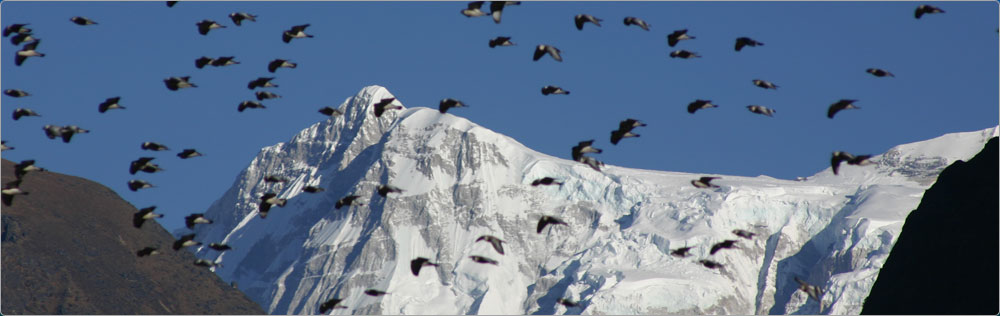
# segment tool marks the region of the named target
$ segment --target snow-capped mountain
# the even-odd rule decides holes
[[[206,211],[215,224],[197,227],[197,241],[227,243],[235,249],[221,253],[202,247],[197,256],[225,263],[216,272],[226,281],[232,281],[272,314],[317,314],[321,303],[333,297],[345,298],[336,314],[572,314],[761,313],[858,314],[906,218],[944,167],[956,160],[972,158],[999,129],[947,135],[927,141],[901,145],[873,158],[874,166],[841,166],[839,177],[827,169],[804,181],[725,176],[712,182],[721,188],[697,189],[689,181],[708,175],[631,169],[608,165],[600,172],[578,162],[542,154],[465,119],[424,107],[388,111],[377,119],[372,104],[392,96],[384,87],[370,86],[340,105],[344,114],[310,126],[287,142],[264,148],[236,180],[232,188]],[[258,215],[259,198],[270,191],[288,200],[284,207],[273,206],[264,220]],[[822,306],[797,288],[795,275],[823,289]],[[410,259],[426,257],[441,266],[424,268],[418,277],[410,273]],[[497,253],[488,242],[474,242],[485,233],[504,239],[505,256]],[[542,214],[561,218],[570,225],[549,225],[539,234],[534,231]],[[375,192],[377,185],[389,183],[406,191],[383,198]],[[735,248],[708,254],[712,244],[729,239],[738,240]],[[333,207],[340,197],[358,194],[363,205]],[[547,176],[566,182],[562,185],[531,187],[531,181]],[[688,258],[673,257],[670,250],[693,245]],[[499,261],[497,265],[481,264],[468,259],[475,254]],[[723,264],[722,269],[709,269],[696,262],[707,258]],[[750,241],[730,232],[739,228],[758,234]],[[372,287],[389,293],[377,298],[362,293]],[[580,302],[576,308],[556,304],[560,297]],[[287,183],[264,182],[268,174],[286,177]],[[323,187],[324,192],[306,193],[301,189],[308,184]]]

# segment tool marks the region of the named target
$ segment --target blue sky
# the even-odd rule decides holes
[[[459,13],[467,2],[184,2],[169,9],[164,2],[4,2],[0,3],[1,24],[30,23],[44,58],[29,58],[21,68],[13,65],[16,48],[6,37],[0,45],[0,88],[25,90],[34,95],[17,99],[0,95],[2,138],[17,149],[2,153],[7,160],[35,159],[40,167],[102,182],[138,208],[154,205],[167,216],[159,221],[171,231],[182,226],[184,215],[203,211],[224,193],[262,147],[289,140],[298,131],[325,118],[315,111],[324,106],[337,106],[366,85],[384,85],[408,107],[435,107],[441,98],[456,98],[472,106],[450,112],[517,140],[535,150],[567,159],[575,142],[592,139],[606,152],[594,156],[605,163],[633,168],[792,179],[813,174],[827,167],[832,150],[877,154],[899,144],[932,138],[947,133],[982,129],[999,124],[998,3],[991,2],[528,2],[505,9],[501,25],[487,17],[467,18]],[[254,99],[246,84],[259,76],[274,76],[281,99],[263,101],[268,110],[235,111],[240,101]],[[611,146],[608,136],[624,118],[636,118],[650,125],[634,130],[643,136]],[[42,125],[75,125],[92,130],[67,144],[44,137]],[[151,155],[166,172],[133,176],[126,173],[130,160]],[[564,62],[530,60],[536,45],[545,43],[562,49]],[[194,60],[201,57],[235,56],[240,65],[195,69]],[[291,26],[309,23],[314,38],[281,42],[280,33]],[[840,99],[858,99],[859,110],[842,111],[832,121],[825,116],[828,105]],[[168,91],[161,80],[171,76],[190,76],[198,88]],[[602,28],[589,24],[578,32],[572,18],[582,12],[604,19]],[[695,39],[668,48],[666,34],[686,27]],[[721,107],[687,114],[686,105],[696,99],[710,99]],[[209,18],[228,27],[200,36],[194,23]],[[290,59],[300,67],[267,73],[266,64],[276,58]],[[257,21],[235,26],[227,16],[235,10],[259,15]],[[126,109],[97,113],[98,103],[118,95]],[[915,7],[927,3],[948,11],[914,20]],[[747,36],[766,44],[735,52],[732,47],[737,37]],[[159,187],[134,193],[125,184],[132,178],[146,179]],[[17,106],[31,108],[44,115],[13,121],[10,115]],[[745,107],[754,103],[778,110],[773,118],[752,114]],[[704,58],[682,60],[667,57],[675,48],[695,51]],[[489,38],[509,35],[518,46],[488,48]],[[651,24],[651,32],[621,23],[625,16],[636,16]],[[156,141],[171,147],[167,152],[140,151],[142,141]],[[183,148],[195,148],[207,156],[182,161],[175,156]],[[541,95],[540,88],[552,84],[571,91],[571,95]],[[896,78],[877,78],[864,72],[872,66],[889,70]],[[778,84],[778,90],[764,90],[750,84],[757,77]],[[68,19],[79,14],[100,24],[80,27]]]

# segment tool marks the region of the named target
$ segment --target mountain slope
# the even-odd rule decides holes
[[[137,210],[111,190],[92,181],[53,172],[29,172],[20,185],[29,195],[15,197],[11,206],[2,208],[2,233],[0,239],[2,250],[2,314],[263,314],[261,307],[207,270],[193,265],[195,258],[189,251],[176,252],[170,249],[173,239],[156,221],[147,221],[140,230],[132,227],[132,216]],[[2,183],[14,180],[14,163],[2,160]],[[137,258],[136,251],[147,246],[158,247],[162,253],[151,257]]]
[[[198,228],[199,239],[226,241],[238,249],[221,254],[203,248],[197,255],[227,263],[216,271],[224,280],[235,280],[271,313],[317,313],[319,304],[333,296],[344,297],[347,308],[335,313],[398,314],[494,314],[833,313],[857,313],[908,214],[943,167],[998,133],[995,128],[900,146],[874,158],[876,166],[843,166],[839,177],[826,170],[801,182],[762,177],[721,177],[718,189],[696,189],[689,181],[708,175],[631,169],[608,165],[600,173],[583,164],[538,153],[509,138],[452,115],[421,107],[388,112],[379,119],[372,114],[372,103],[392,95],[382,87],[371,86],[343,103],[344,116],[313,124],[287,142],[264,148],[224,195],[206,213],[220,224]],[[269,191],[289,200],[285,208],[274,207],[265,220],[257,216],[258,198]],[[757,232],[757,238],[737,241],[737,247],[709,255],[711,244],[736,237],[730,232],[736,228]],[[796,275],[824,289],[823,308],[797,289]],[[410,260],[421,255],[441,264],[438,268],[425,268],[418,278],[409,272]],[[486,243],[473,242],[484,233],[504,239],[506,255],[499,255]],[[570,223],[535,233],[535,226],[542,215],[556,216]],[[334,209],[335,201],[349,194],[359,194],[365,205]],[[374,193],[376,187],[387,182],[407,191],[384,198]],[[547,176],[566,181],[561,187],[531,187],[531,181]],[[476,254],[499,260],[498,266],[477,264],[467,258]],[[698,266],[697,259],[712,259],[725,265],[720,271]],[[671,257],[670,250],[693,245],[690,258]],[[262,180],[271,173],[293,179],[286,183],[267,183]],[[360,294],[369,287],[393,293],[379,298]],[[317,194],[302,193],[303,185],[320,185],[327,190]],[[562,297],[580,301],[580,306],[567,308],[555,302]]]

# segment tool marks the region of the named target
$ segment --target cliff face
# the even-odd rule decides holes
[[[940,175],[937,182],[926,192],[918,208],[909,214],[900,235],[864,304],[862,314],[997,314],[999,291],[997,286],[999,262],[997,256],[1000,214],[998,175],[998,157],[997,138],[992,138],[978,155],[966,162],[959,161],[946,168]]]
[[[147,221],[140,230],[132,227],[132,215],[138,210],[111,190],[94,182],[53,172],[29,172],[20,186],[31,195],[14,197],[12,207],[3,206],[0,242],[2,249],[2,295],[0,310],[3,314],[264,314],[260,307],[207,269],[192,265],[196,258],[189,251],[175,251],[170,248],[174,240],[156,221]],[[14,163],[2,160],[2,183],[14,180]],[[147,246],[160,248],[161,254],[139,258],[135,251]]]

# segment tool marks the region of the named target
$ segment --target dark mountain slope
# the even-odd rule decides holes
[[[132,216],[137,210],[111,190],[97,183],[80,178],[51,172],[29,172],[20,186],[31,195],[14,197],[13,206],[0,209],[2,266],[2,286],[0,310],[3,314],[265,314],[261,307],[224,282],[206,268],[192,265],[196,258],[189,251],[172,251],[173,237],[154,221],[147,221],[140,230],[132,227]],[[14,180],[14,163],[2,160],[2,183]],[[158,247],[162,253],[151,257],[138,258],[135,252],[147,246]]]

